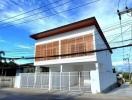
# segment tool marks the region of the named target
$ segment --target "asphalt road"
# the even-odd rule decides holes
[[[132,87],[123,87],[116,89],[109,93],[105,94],[98,94],[94,95],[90,93],[86,93],[74,92],[55,92],[57,91],[48,92],[47,90],[39,89],[14,89],[12,88],[0,89],[0,100],[132,100]]]
[[[49,93],[48,91],[35,89],[4,89],[0,90],[0,100],[61,100],[59,99],[64,100],[74,100],[75,96],[68,95],[66,94],[62,94],[55,92],[51,92]]]

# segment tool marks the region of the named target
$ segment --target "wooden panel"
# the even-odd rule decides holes
[[[41,53],[42,51],[42,57],[44,57],[43,60],[46,60],[45,56],[46,58],[46,45],[44,44],[41,46],[43,47]]]
[[[59,58],[57,57],[48,57],[51,56],[59,55],[59,42],[57,41],[55,42],[53,42],[45,44],[38,45],[36,46],[36,50],[35,57],[36,57],[35,61],[39,61],[48,60]],[[36,58],[38,57],[43,57],[41,58]]]
[[[46,53],[47,55],[46,60],[49,60],[51,58],[47,56],[51,56],[52,43],[48,43],[47,45],[46,43],[46,47],[47,51]]]
[[[53,42],[52,45],[51,52],[51,56],[55,55],[59,55],[59,42]],[[57,59],[59,57],[51,57],[51,59]]]
[[[71,54],[85,52],[93,50],[93,35],[91,34],[87,34],[89,35],[86,35],[74,38],[62,40],[61,43],[61,54]],[[68,57],[83,56],[87,54],[77,54],[75,55],[69,55]]]
[[[75,53],[84,52],[85,52],[84,48],[85,50],[85,45],[84,47],[85,43],[84,40],[84,36],[79,36],[81,37],[77,37],[76,40],[76,50],[77,52]],[[85,54],[77,54],[77,56],[83,56]]]
[[[68,54],[68,40],[62,40],[61,43],[61,54]],[[67,57],[66,55],[65,57]]]
[[[36,48],[35,57],[39,57],[40,57],[40,53],[41,45],[37,45]],[[35,60],[35,61],[39,61],[41,59],[37,58]]]
[[[75,45],[75,38],[71,38],[73,39],[69,39],[68,42],[68,54],[72,54],[75,53],[76,48]],[[68,57],[73,57],[73,55],[72,55]]]
[[[71,54],[78,53],[74,55],[64,56],[61,58],[72,57],[80,56],[84,56],[87,54],[79,54],[79,53],[84,52],[90,51],[93,50],[93,35],[91,34],[87,34],[89,35],[86,35],[74,38],[62,40],[61,43],[61,52],[62,56],[64,54]],[[36,46],[36,50],[35,57],[43,57],[41,58],[36,58],[35,61],[49,60],[53,59],[57,59],[59,57],[47,57],[50,56],[59,55],[59,42],[57,41],[55,42],[53,42],[45,44],[38,45]],[[88,53],[87,55],[89,55]]]
[[[79,44],[77,43],[82,43],[83,41],[83,36],[78,37],[76,39],[76,43]]]
[[[93,50],[93,35],[87,35],[83,38],[85,38],[86,44],[86,51],[90,51]]]

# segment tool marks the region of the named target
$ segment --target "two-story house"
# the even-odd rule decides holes
[[[34,65],[38,67],[36,67],[36,72],[39,72],[39,68],[42,67],[47,67],[49,68],[48,81],[49,87],[48,85],[48,90],[55,89],[58,85],[61,90],[63,87],[67,87],[71,90],[73,85],[73,88],[75,84],[80,87],[84,86],[90,86],[90,91],[92,91],[92,93],[96,93],[101,92],[106,90],[116,82],[116,78],[114,73],[112,72],[112,68],[111,57],[112,51],[95,17],[90,18],[86,19],[76,22],[56,28],[52,29],[39,33],[31,35],[31,39],[32,38],[36,40],[35,47],[35,56]],[[68,76],[69,77],[65,77],[64,73]],[[69,72],[71,72],[70,77],[69,76]],[[64,76],[64,77],[60,77],[61,75]],[[101,50],[104,49],[106,50]]]

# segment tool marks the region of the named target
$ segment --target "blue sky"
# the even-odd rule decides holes
[[[121,39],[120,32],[120,28],[118,28],[112,31],[108,30],[115,27],[119,27],[119,21],[118,17],[116,13],[117,9],[122,10],[125,8],[126,4],[130,9],[132,6],[132,1],[128,0],[125,2],[126,0],[120,0],[119,7],[118,6],[118,0],[98,0],[97,2],[89,4],[86,5],[86,3],[92,2],[97,0],[0,0],[0,15],[1,13],[0,20],[0,50],[2,50],[6,51],[6,57],[10,57],[33,56],[34,51],[33,50],[35,41],[29,37],[32,34],[40,32],[70,23],[94,16],[95,16],[105,35],[111,47],[116,46],[123,45],[120,43],[110,43],[113,42],[120,41]],[[130,26],[131,24],[132,18],[130,14],[128,14],[122,16],[122,22],[125,27],[123,27],[123,32],[125,32],[125,34],[123,34],[124,39],[130,39],[131,34],[131,30]],[[122,60],[122,49],[118,49],[113,51],[112,60],[114,65],[118,65],[123,63]],[[130,53],[130,48],[125,48],[125,56]],[[23,63],[32,61],[25,61],[19,60],[18,63]],[[36,10],[29,13],[24,13],[27,12],[37,8],[41,8]],[[83,6],[82,7],[72,10],[68,10],[79,6]],[[126,44],[132,42],[130,41],[123,43]],[[14,18],[11,18],[15,16],[18,16]]]

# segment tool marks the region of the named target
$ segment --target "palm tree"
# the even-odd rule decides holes
[[[4,51],[0,51],[0,63],[2,66],[2,76],[3,74],[3,66],[2,59],[3,61],[2,54],[4,57],[5,53]]]
[[[2,62],[2,54],[4,57],[5,53],[4,51],[0,51],[0,62]]]

